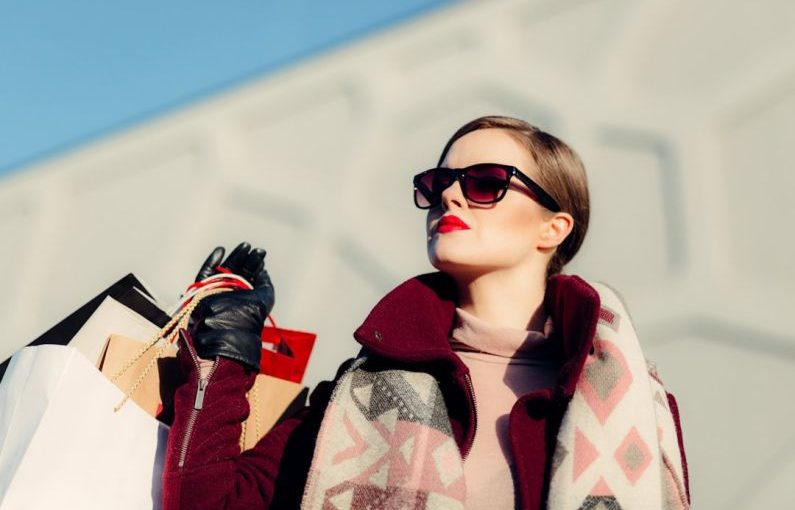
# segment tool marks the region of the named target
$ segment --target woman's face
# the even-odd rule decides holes
[[[549,219],[556,215],[533,200],[531,192],[514,176],[502,201],[485,205],[467,202],[457,180],[443,192],[441,204],[428,210],[426,224],[428,257],[434,267],[453,276],[473,277],[497,270],[524,267],[544,270],[555,246],[549,247],[547,236]],[[503,129],[482,129],[465,134],[453,144],[441,166],[456,169],[463,168],[478,163],[500,163],[514,166],[535,180],[537,176],[537,168],[529,151]],[[441,218],[452,215],[463,221],[469,229],[437,229]]]

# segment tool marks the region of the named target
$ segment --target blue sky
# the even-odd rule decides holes
[[[458,0],[404,0],[392,2],[367,0],[229,1],[184,0],[117,2],[82,0],[58,1],[0,0],[0,176],[23,169],[35,162],[200,99],[228,89],[389,26],[400,23]]]

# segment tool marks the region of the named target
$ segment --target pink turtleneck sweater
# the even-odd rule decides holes
[[[514,465],[510,451],[508,425],[511,408],[519,397],[531,391],[553,385],[557,377],[559,365],[559,345],[555,342],[552,318],[547,319],[543,332],[496,326],[482,320],[460,308],[456,308],[456,324],[451,334],[451,346],[469,369],[475,393],[477,420],[477,429],[473,445],[464,463],[467,492],[466,508],[470,510],[479,509],[509,510],[515,508]]]

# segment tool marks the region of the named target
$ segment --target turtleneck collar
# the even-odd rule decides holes
[[[472,351],[485,353],[508,358],[530,358],[538,360],[548,360],[559,359],[562,354],[559,343],[554,340],[554,324],[552,318],[548,317],[544,326],[544,331],[530,331],[518,328],[496,325],[479,318],[459,307],[455,308],[455,324],[450,335],[453,349],[459,351]]]
[[[449,339],[458,304],[455,283],[448,274],[436,272],[417,276],[402,283],[382,298],[355,332],[354,336],[366,350],[386,358],[406,362],[436,362],[449,365],[460,377],[467,371],[452,350]],[[578,275],[557,274],[548,279],[543,305],[554,322],[557,341],[564,353],[558,383],[554,394],[565,398],[573,394],[594,336],[600,308],[599,293]]]

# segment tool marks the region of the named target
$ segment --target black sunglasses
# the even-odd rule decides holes
[[[499,202],[506,195],[511,177],[515,176],[532,191],[539,203],[553,212],[559,212],[561,209],[557,202],[539,185],[525,174],[513,166],[493,163],[480,163],[460,169],[453,169],[441,167],[428,170],[415,175],[413,179],[414,189],[414,201],[416,206],[421,209],[427,209],[440,205],[442,192],[457,180],[460,182],[463,193],[466,199],[476,204],[487,204]]]

